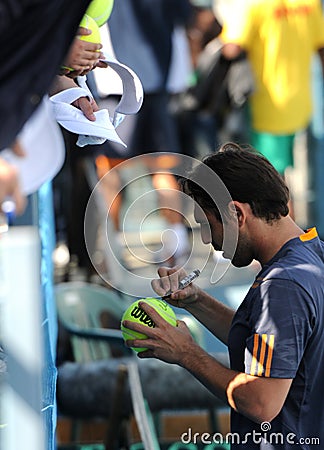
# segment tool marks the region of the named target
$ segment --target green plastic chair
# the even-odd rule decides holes
[[[57,311],[59,321],[63,327],[67,330],[70,335],[73,355],[76,362],[87,362],[96,360],[107,359],[118,356],[128,356],[132,354],[131,350],[125,347],[121,332],[119,328],[122,315],[125,310],[133,300],[125,297],[117,292],[101,286],[84,282],[67,282],[56,285],[55,292]]]
[[[123,356],[129,356],[127,366],[123,358],[120,368],[127,367],[127,375],[130,379],[130,387],[136,420],[141,430],[142,439],[146,441],[145,449],[154,450],[160,450],[154,427],[150,410],[146,400],[143,396],[137,365],[130,362],[135,359],[135,353],[124,345],[124,341],[120,329],[120,321],[125,310],[133,302],[135,298],[128,298],[117,292],[98,285],[82,282],[67,282],[56,285],[55,292],[58,318],[60,322],[70,335],[73,354],[75,361],[79,363],[85,363],[97,360],[108,359]],[[105,441],[101,448],[108,450],[115,450],[118,437],[118,431],[124,425],[117,420],[121,396],[124,385],[124,380],[121,385],[117,386],[112,401],[112,407],[110,431],[104,439]],[[72,441],[78,441],[81,420],[75,419],[72,423]],[[98,443],[84,447],[94,450],[98,448]],[[121,374],[125,373],[123,368]]]

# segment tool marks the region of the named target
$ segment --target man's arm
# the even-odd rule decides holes
[[[193,339],[188,328],[184,322],[179,321],[176,328],[167,323],[153,308],[143,302],[139,305],[153,320],[155,324],[154,328],[128,321],[122,322],[125,327],[138,332],[146,334],[147,339],[143,340],[136,339],[126,342],[129,347],[144,347],[149,349],[137,355],[141,358],[149,358],[154,357],[166,362],[180,365],[191,373],[209,390],[239,413],[258,423],[273,420],[281,410],[286,398],[292,382],[292,379],[285,379],[262,377],[256,377],[229,369],[221,364],[198,345]]]
[[[200,321],[209,331],[226,345],[227,345],[229,331],[235,312],[233,309],[225,305],[201,289],[197,287],[196,302],[189,303],[185,308],[185,309]]]
[[[283,406],[292,382],[292,379],[286,379],[258,377],[234,371],[225,367],[202,349],[196,345],[194,352],[191,347],[191,352],[182,359],[180,365],[185,368],[191,373],[215,395],[227,403],[237,412],[258,423],[272,421],[279,413]]]

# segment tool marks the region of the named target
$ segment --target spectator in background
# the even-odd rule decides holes
[[[128,157],[151,153],[167,152],[180,153],[180,148],[175,121],[170,111],[170,95],[176,90],[173,86],[175,77],[182,78],[182,90],[186,87],[191,68],[183,67],[184,61],[173,61],[173,54],[176,42],[174,36],[180,37],[174,32],[187,25],[191,19],[192,9],[189,0],[128,0],[124,1],[116,0],[109,23],[109,29],[113,48],[118,60],[132,68],[142,82],[145,96],[143,106],[137,115],[133,117],[134,123],[128,120],[124,131],[128,146]],[[190,58],[189,47],[185,41],[182,48],[183,53],[188,53],[183,58]],[[129,32],[121,35],[120,31],[124,26]],[[176,72],[173,63],[178,66]]]
[[[309,123],[312,109],[311,100],[311,70],[312,56],[317,52],[324,68],[324,20],[320,0],[263,0],[231,1],[229,10],[223,1],[215,0],[215,14],[221,14],[220,21],[224,24],[220,37],[224,44],[223,55],[229,59],[236,58],[242,51],[246,51],[255,80],[255,90],[250,99],[251,133],[251,145],[268,158],[280,174],[284,175],[287,167],[293,167],[293,146],[296,133],[304,129]]]
[[[194,157],[201,157],[211,152],[215,149],[219,125],[214,113],[205,108],[198,102],[192,99],[192,91],[196,92],[201,84],[201,62],[212,61],[213,57],[206,50],[219,34],[222,29],[216,19],[212,9],[212,0],[191,0],[193,7],[193,12],[192,17],[187,27],[187,32],[190,50],[192,65],[192,71],[189,88],[186,91],[178,100],[177,118],[183,154],[184,153]],[[212,94],[208,92],[208,97],[211,98]]]
[[[217,36],[218,36],[221,31],[221,27],[219,23],[216,19],[212,8],[213,4],[213,0],[191,0],[193,7],[193,15],[188,27],[188,36],[190,45],[192,61],[194,69],[197,66],[199,57],[207,44]]]
[[[188,36],[190,44],[193,68],[190,86],[184,94],[180,96],[177,114],[183,149],[184,153],[200,158],[212,152],[223,141],[229,140],[240,141],[246,141],[245,106],[247,99],[253,89],[253,82],[249,65],[245,57],[241,56],[231,61],[224,59],[222,55],[222,44],[219,38],[222,28],[220,14],[215,17],[212,0],[191,0],[194,7],[194,15],[188,27]],[[231,1],[224,3],[228,10]]]

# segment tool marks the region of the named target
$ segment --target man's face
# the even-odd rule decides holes
[[[216,251],[223,251],[223,257],[231,260],[232,264],[237,267],[244,267],[250,264],[253,260],[253,254],[247,235],[240,227],[238,231],[238,239],[235,251],[233,256],[233,249],[226,249],[223,240],[224,235],[223,224],[210,212],[202,210],[199,206],[195,206],[194,215],[196,222],[200,224],[200,230],[203,243],[207,244],[211,244]],[[227,232],[231,235],[236,236],[237,220],[228,221],[225,226],[228,227]]]

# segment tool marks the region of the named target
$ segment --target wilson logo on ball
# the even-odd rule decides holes
[[[144,324],[152,328],[156,327],[155,326],[155,324],[152,319],[148,316],[146,312],[137,306],[136,306],[132,309],[131,314],[131,316],[135,318]]]

